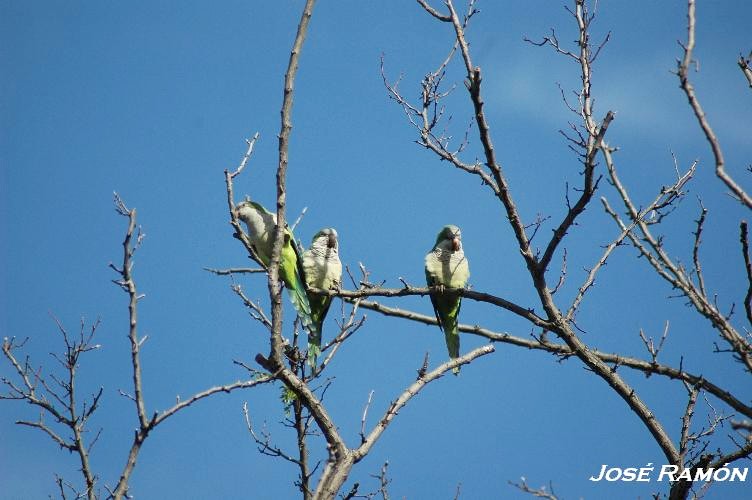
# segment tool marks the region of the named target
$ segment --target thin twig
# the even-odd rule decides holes
[[[352,299],[377,296],[387,297],[418,296],[425,296],[437,291],[436,287],[417,287],[406,285],[400,288],[363,287],[357,290],[327,290],[312,288],[308,290],[314,294],[337,296],[347,299]],[[524,307],[499,297],[490,294],[467,289],[455,289],[443,288],[445,292],[450,291],[468,299],[491,304],[501,307],[515,314],[528,320],[537,326],[545,328],[552,327],[548,322],[536,314],[532,309]]]
[[[220,275],[246,274],[265,273],[267,269],[259,268],[233,268],[221,269],[209,268],[205,267],[204,270],[213,274]]]
[[[549,500],[558,500],[558,498],[555,494],[551,483],[549,483],[549,489],[544,486],[537,488],[530,487],[527,483],[525,477],[520,477],[520,483],[516,483],[508,480],[508,483],[523,492],[531,495],[538,498],[543,498]]]
[[[750,253],[748,231],[748,225],[746,221],[740,221],[740,240],[748,285],[746,294],[744,300],[745,311],[748,322],[752,325],[752,263],[750,259]]]
[[[693,250],[693,259],[694,269],[701,295],[707,296],[704,279],[702,272],[701,263],[699,257],[699,249],[700,249],[703,226],[707,216],[707,210],[700,201],[701,212],[699,217],[696,222],[696,230],[693,234],[695,235]]]

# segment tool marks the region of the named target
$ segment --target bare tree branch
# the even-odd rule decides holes
[[[214,387],[196,394],[161,413],[155,412],[148,418],[144,399],[141,374],[140,349],[145,339],[138,339],[138,318],[137,309],[138,301],[144,296],[139,294],[132,274],[133,264],[133,257],[143,238],[140,228],[136,231],[136,209],[128,209],[120,197],[116,194],[115,199],[116,211],[128,219],[128,226],[123,244],[123,263],[121,269],[110,263],[110,267],[122,277],[118,280],[114,280],[129,296],[129,338],[131,349],[131,362],[133,373],[134,394],[131,398],[135,404],[139,425],[136,431],[125,463],[115,488],[110,492],[112,498],[119,499],[127,496],[130,477],[135,467],[138,455],[144,442],[154,428],[168,418],[198,401],[220,392],[228,393],[236,389],[247,388],[270,381],[272,377],[262,376],[250,381],[239,381],[228,385]],[[236,173],[240,172],[245,164],[252,148],[252,143],[248,151]],[[232,189],[230,183],[227,190]]]
[[[417,380],[400,395],[390,406],[377,424],[364,441],[354,452],[356,462],[365,456],[397,414],[402,407],[403,407],[429,383],[434,380],[440,377],[448,371],[456,367],[469,363],[477,358],[494,352],[495,348],[491,345],[485,345],[455,359],[449,360]]]
[[[131,273],[133,265],[132,258],[141,240],[141,234],[140,227],[134,244],[133,239],[136,228],[136,210],[127,208],[125,204],[116,193],[115,202],[118,213],[128,218],[128,226],[123,244],[123,263],[120,269],[110,263],[111,268],[121,275],[121,279],[115,282],[129,295],[129,332],[128,336],[131,348],[132,375],[134,388],[134,401],[139,424],[138,430],[134,434],[134,439],[129,452],[127,460],[113,493],[114,498],[119,499],[126,495],[130,476],[136,464],[136,460],[142,444],[151,428],[146,412],[142,388],[140,360],[140,349],[142,340],[138,338],[138,324],[137,305],[140,297]]]
[[[358,448],[352,449],[344,449],[345,453],[327,464],[314,495],[314,499],[332,498],[345,482],[353,465],[364,458],[400,410],[403,407],[429,383],[453,368],[470,362],[476,358],[494,352],[494,346],[483,346],[455,359],[446,362],[413,383],[393,402],[379,421]]]
[[[251,300],[245,295],[240,285],[234,284],[236,285],[232,285],[232,289],[241,299],[246,307],[248,307],[251,311],[251,316],[255,319],[263,324],[267,329],[271,330],[272,324],[265,313],[262,307],[258,303]]]
[[[675,263],[665,250],[662,239],[653,235],[646,220],[647,213],[654,210],[658,212],[672,205],[684,195],[683,188],[695,173],[696,161],[684,175],[678,175],[677,181],[672,186],[664,186],[651,205],[652,210],[638,210],[617,175],[610,148],[604,147],[603,151],[611,182],[619,194],[626,208],[630,221],[639,231],[640,237],[634,234],[610,206],[605,198],[601,200],[606,210],[622,231],[627,231],[628,237],[633,245],[661,277],[675,289],[680,290],[697,312],[706,318],[721,336],[730,346],[737,358],[748,370],[752,371],[752,344],[735,329],[727,317],[718,310],[714,299],[709,297],[696,285],[683,267]],[[697,236],[694,248],[699,246]]]
[[[22,365],[12,351],[23,346],[13,339],[3,338],[2,352],[14,368],[23,385],[19,385],[6,378],[0,380],[10,390],[7,395],[0,394],[0,399],[11,399],[24,400],[41,410],[37,421],[19,420],[15,424],[36,428],[46,434],[60,447],[76,454],[80,464],[80,470],[85,483],[85,490],[81,493],[70,483],[59,480],[58,486],[62,493],[65,486],[76,494],[76,498],[87,498],[92,500],[97,497],[95,487],[97,479],[90,462],[90,452],[99,434],[88,445],[84,439],[88,422],[90,418],[98,408],[103,389],[101,388],[89,398],[79,403],[77,389],[77,372],[80,365],[80,355],[98,349],[99,345],[92,342],[100,323],[99,318],[92,324],[87,333],[85,322],[81,319],[79,335],[75,338],[69,334],[59,319],[53,316],[65,346],[62,355],[51,354],[60,364],[65,376],[59,377],[50,372],[49,377],[56,382],[57,387],[47,383],[41,372],[41,368],[35,371],[31,367],[28,358]],[[56,425],[61,426],[70,433],[69,437],[64,437],[54,429]],[[53,418],[52,424],[45,421],[45,414]],[[50,402],[50,396],[54,401]]]
[[[509,480],[508,483],[523,492],[529,494],[534,497],[547,499],[548,500],[558,500],[558,498],[555,494],[551,483],[550,482],[548,490],[545,485],[539,488],[534,488],[528,485],[525,477],[520,477],[520,483],[515,483]]]
[[[619,394],[647,428],[671,463],[676,463],[678,452],[661,424],[632,388],[618,374],[592,353],[591,349],[575,334],[567,320],[555,304],[545,280],[546,267],[560,241],[578,214],[577,208],[584,209],[597,185],[593,177],[595,158],[603,142],[604,135],[613,115],[610,111],[599,128],[592,117],[592,103],[590,97],[590,65],[592,61],[590,54],[588,28],[594,16],[588,14],[583,0],[575,0],[575,12],[572,13],[577,22],[579,35],[580,62],[583,91],[581,95],[582,116],[589,139],[582,145],[585,149],[585,185],[590,194],[584,193],[580,205],[575,204],[558,228],[565,230],[560,234],[554,234],[540,263],[533,253],[522,221],[511,195],[510,188],[497,159],[483,107],[484,103],[481,93],[481,69],[473,65],[464,31],[464,25],[460,22],[451,0],[446,0],[467,73],[466,85],[474,111],[480,139],[485,155],[486,163],[498,188],[498,197],[505,209],[508,221],[516,237],[520,252],[525,262],[544,311],[551,330],[557,334],[586,366],[603,379]]]
[[[725,161],[720,143],[712,128],[696,95],[694,88],[689,79],[689,69],[693,61],[693,52],[695,45],[695,28],[696,24],[695,9],[695,0],[688,0],[687,19],[687,44],[681,44],[684,54],[677,64],[678,68],[677,73],[680,81],[680,85],[686,96],[698,122],[711,148],[714,158],[716,176],[728,187],[738,200],[748,208],[752,209],[752,198],[734,180],[725,170]],[[740,60],[740,65],[745,74],[749,78],[747,71]]]
[[[313,288],[308,288],[312,293],[324,295],[337,296],[349,299],[377,296],[391,297],[414,296],[412,295],[424,296],[437,291],[436,287],[416,287],[405,285],[404,287],[395,289],[375,287],[366,287],[355,290],[325,290]],[[545,328],[552,328],[551,324],[539,316],[531,309],[520,306],[505,299],[489,294],[467,289],[452,289],[444,288],[444,291],[451,291],[471,300],[492,304],[510,311],[538,326]]]
[[[546,37],[539,43],[529,42],[539,46],[550,45],[558,52],[574,60],[580,67],[581,90],[577,93],[579,104],[577,112],[581,117],[587,139],[573,126],[579,136],[579,140],[570,139],[577,148],[583,163],[583,184],[579,198],[574,205],[568,205],[568,210],[563,219],[555,230],[540,260],[538,272],[544,274],[559,244],[589,203],[598,186],[598,180],[595,176],[596,156],[603,143],[606,131],[614,117],[613,111],[608,111],[600,125],[596,125],[593,115],[592,78],[592,65],[603,46],[607,43],[609,36],[607,36],[593,55],[590,41],[590,26],[596,14],[589,14],[586,3],[582,0],[576,0],[574,11],[567,9],[573,16],[578,26],[578,53],[562,48],[553,30],[550,37]]]
[[[700,200],[701,211],[700,215],[696,222],[696,230],[694,233],[695,239],[693,249],[693,254],[694,272],[696,276],[700,292],[702,295],[707,296],[701,264],[699,257],[699,252],[703,227],[708,213],[707,209],[703,206]]]
[[[277,366],[282,364],[282,302],[281,293],[282,289],[279,277],[279,265],[284,236],[286,217],[286,179],[288,164],[288,158],[289,140],[292,129],[292,110],[295,78],[297,73],[300,54],[305,40],[314,5],[316,0],[307,0],[302,13],[293,45],[284,81],[283,103],[281,109],[281,128],[279,136],[278,147],[279,158],[276,177],[277,197],[276,203],[277,225],[275,229],[273,246],[268,271],[268,286],[271,303],[271,314],[272,326],[270,338],[270,357]]]
[[[584,282],[579,288],[577,293],[565,316],[567,320],[573,320],[576,312],[588,290],[594,286],[597,273],[606,265],[607,261],[611,254],[617,247],[621,245],[633,226],[626,229],[613,241],[607,245],[602,255],[594,266],[590,269]]]
[[[248,237],[243,230],[239,221],[234,201],[234,194],[233,179],[239,175],[245,168],[253,152],[256,143],[259,137],[259,133],[257,131],[251,139],[246,140],[248,147],[239,165],[235,170],[231,172],[226,168],[224,172],[227,196],[227,202],[230,215],[230,223],[234,230],[233,236],[239,240],[243,244],[251,259],[255,261],[266,273],[266,267],[255,251]],[[220,271],[214,274],[222,274]]]
[[[437,19],[444,22],[451,22],[451,16],[447,15],[443,15],[441,14],[428,4],[426,0],[417,0],[418,4],[420,4],[426,11]]]
[[[752,325],[752,263],[750,259],[748,229],[748,225],[746,221],[741,221],[740,226],[740,240],[741,244],[746,276],[748,284],[747,291],[744,300],[745,311],[748,322]]]
[[[735,410],[752,418],[752,408],[738,399],[730,392],[713,383],[702,376],[689,373],[682,368],[675,368],[652,361],[647,361],[614,353],[605,353],[596,349],[591,349],[592,353],[604,362],[637,370],[642,372],[647,376],[655,374],[667,377],[671,379],[680,380],[699,387],[723,401]],[[494,342],[499,342],[529,349],[546,351],[562,358],[572,357],[574,353],[567,345],[534,339],[523,338],[507,333],[495,332],[477,325],[459,324],[458,331],[480,336]],[[397,308],[388,307],[376,302],[363,300],[360,304],[363,308],[375,311],[388,316],[397,317],[430,325],[436,325],[437,321],[435,317]]]
[[[291,456],[276,446],[271,444],[271,436],[266,432],[260,437],[254,430],[250,417],[247,403],[244,403],[242,409],[248,431],[252,438],[256,443],[261,454],[267,455],[273,457],[279,457],[287,461],[297,465],[302,464],[299,460]]]
[[[224,269],[206,268],[203,269],[207,271],[216,275],[225,275],[242,274],[246,274],[265,273],[267,269],[259,268],[232,268]]]

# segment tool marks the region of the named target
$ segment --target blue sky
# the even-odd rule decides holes
[[[140,303],[140,329],[149,336],[142,353],[147,407],[154,412],[207,387],[244,377],[232,363],[266,351],[264,331],[250,319],[225,279],[203,272],[204,267],[244,266],[248,262],[227,221],[223,169],[236,166],[245,149],[244,139],[258,131],[261,137],[247,171],[237,180],[235,190],[272,207],[282,81],[302,2],[0,2],[0,201],[1,205],[0,336],[31,337],[25,348],[35,364],[54,367],[48,353],[61,347],[51,312],[73,331],[81,318],[102,320],[99,351],[86,356],[80,375],[84,394],[105,387],[102,405],[91,425],[105,428],[91,458],[102,484],[115,484],[136,424],[131,403],[117,393],[130,387],[126,297],[113,283],[109,262],[119,260],[126,221],[112,210],[113,190],[138,211],[146,238],[136,257],[135,278],[146,298]],[[320,2],[314,13],[297,80],[288,184],[289,216],[309,207],[296,235],[307,242],[321,226],[337,227],[344,264],[365,263],[374,281],[423,283],[423,258],[443,224],[461,226],[473,287],[534,308],[535,294],[499,204],[474,178],[447,166],[413,143],[416,137],[400,108],[388,99],[378,70],[381,53],[392,80],[401,74],[404,95],[416,98],[420,79],[442,60],[451,44],[450,27],[436,22],[412,2]],[[661,483],[604,484],[586,481],[604,463],[629,467],[664,463],[662,453],[620,398],[574,358],[559,364],[552,356],[498,343],[496,353],[430,385],[406,407],[350,478],[369,490],[382,463],[388,459],[394,498],[452,498],[459,482],[463,498],[523,498],[507,482],[525,476],[533,487],[551,482],[562,498],[647,498]],[[671,71],[680,52],[675,40],[685,37],[685,3],[671,2],[602,2],[594,34],[613,33],[594,70],[597,117],[617,111],[607,139],[621,148],[616,161],[634,199],[644,203],[674,177],[671,150],[685,169],[696,158],[701,168],[686,198],[664,229],[670,252],[688,262],[698,194],[709,211],[704,252],[706,279],[723,304],[740,303],[745,291],[738,242],[738,221],[747,215],[726,194],[711,172],[712,158]],[[579,183],[579,166],[558,132],[573,117],[562,104],[556,81],[568,90],[577,86],[578,68],[565,58],[523,42],[523,37],[540,38],[554,25],[562,43],[576,38],[573,23],[558,1],[493,2],[485,0],[468,33],[476,64],[483,68],[487,111],[497,151],[525,221],[542,212],[557,221],[564,214],[564,182]],[[281,426],[278,388],[268,387],[213,397],[167,422],[147,440],[132,480],[132,492],[139,498],[294,498],[294,466],[258,454],[246,431],[240,407],[246,400],[257,425],[265,423],[278,445],[292,447],[293,439]],[[749,397],[749,383],[725,355],[712,354],[713,331],[670,293],[630,248],[618,249],[577,316],[585,341],[594,347],[646,357],[637,330],[659,337],[667,319],[672,327],[662,361],[676,366],[683,354],[685,366]],[[427,350],[436,364],[446,358],[443,337],[437,328],[369,314],[366,325],[340,352],[329,374],[336,377],[325,401],[349,444],[357,443],[362,408],[373,388],[372,423],[412,380]],[[724,148],[730,173],[742,178],[752,155],[749,119],[752,96],[734,61],[751,49],[748,24],[752,5],[745,1],[705,2],[699,6],[696,88]],[[75,460],[40,433],[12,423],[37,414],[25,404],[1,402],[0,478],[6,498],[40,498],[54,492],[53,472],[78,482]],[[570,276],[559,300],[571,299],[601,250],[618,232],[595,201],[567,240]],[[624,375],[676,438],[686,397],[681,385],[624,371]],[[531,327],[507,312],[465,300],[461,321],[526,337]],[[460,137],[472,116],[457,63],[446,78],[459,86],[448,101],[453,135]],[[748,485],[716,484],[706,498],[743,498]],[[255,276],[237,278],[251,297],[265,297],[266,280]],[[428,298],[405,298],[384,303],[430,314]],[[462,351],[482,345],[484,340],[464,335]],[[615,204],[615,194],[604,182],[601,193]],[[477,140],[471,141],[468,159],[479,153]],[[698,426],[708,409],[698,406]],[[317,442],[314,457],[325,456]]]

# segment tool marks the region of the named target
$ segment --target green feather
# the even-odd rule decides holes
[[[311,321],[309,338],[308,343],[308,350],[309,362],[311,366],[315,366],[321,351],[322,332],[324,320],[328,311],[332,301],[332,297],[313,294],[311,293],[308,297],[311,310]]]
[[[308,328],[312,324],[311,313],[311,308],[304,283],[303,272],[296,243],[291,232],[287,229],[285,233],[284,242],[280,256],[280,276],[284,283],[288,291],[289,296],[304,327]]]
[[[435,293],[430,295],[431,300],[439,327],[444,333],[449,356],[452,359],[459,357],[460,339],[458,329],[458,319],[461,306],[461,296],[454,292],[448,290],[443,293]],[[454,374],[458,374],[460,370],[458,366],[452,370]],[[429,278],[429,285],[435,285],[435,283],[431,283]]]

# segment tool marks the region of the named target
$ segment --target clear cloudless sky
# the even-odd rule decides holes
[[[262,326],[250,319],[226,278],[209,275],[203,267],[246,266],[249,262],[229,227],[223,170],[237,166],[249,136],[261,133],[253,158],[235,186],[238,199],[246,193],[272,208],[283,79],[302,1],[27,2],[0,0],[0,336],[30,337],[23,351],[47,374],[59,369],[49,354],[62,346],[52,315],[73,331],[100,318],[99,350],[85,355],[79,374],[80,397],[105,388],[87,438],[104,429],[90,457],[101,486],[116,484],[136,423],[132,402],[117,393],[131,390],[126,295],[109,281],[116,277],[107,264],[120,260],[126,221],[113,210],[113,190],[136,209],[146,237],[135,259],[135,280],[146,297],[139,304],[146,407],[154,412],[207,387],[232,382],[246,376],[231,360],[248,361],[268,348]],[[420,79],[439,64],[452,45],[451,28],[431,18],[414,2],[321,2],[315,8],[297,77],[288,176],[288,214],[292,218],[309,207],[296,235],[307,243],[319,227],[334,226],[340,234],[342,261],[353,268],[364,262],[374,282],[423,284],[423,258],[444,223],[460,225],[474,288],[535,308],[536,297],[500,205],[476,178],[449,167],[412,142],[417,138],[401,109],[387,97],[379,71],[379,57],[406,97],[417,99]],[[624,467],[659,466],[666,460],[642,424],[611,389],[573,358],[560,363],[550,355],[497,343],[496,353],[430,385],[401,412],[348,482],[360,481],[362,493],[376,488],[375,474],[387,459],[393,497],[415,499],[453,498],[459,484],[465,499],[526,497],[507,483],[523,476],[535,487],[551,483],[562,498],[647,498],[667,483],[595,483],[587,480],[605,464]],[[611,108],[617,113],[607,140],[620,148],[616,161],[636,203],[644,204],[675,177],[671,151],[683,170],[698,158],[700,168],[687,197],[663,228],[670,253],[689,263],[698,195],[709,210],[703,253],[707,283],[727,309],[746,293],[738,240],[738,221],[746,216],[712,174],[712,157],[672,72],[686,31],[685,1],[601,2],[593,37],[612,36],[595,65],[593,89],[598,120]],[[565,211],[564,188],[581,182],[577,160],[558,131],[577,118],[564,107],[557,83],[568,93],[578,85],[579,69],[571,60],[523,42],[525,36],[538,39],[554,27],[564,45],[576,38],[575,25],[560,1],[482,1],[468,31],[475,63],[483,68],[486,109],[497,151],[525,222],[541,214],[557,222]],[[247,433],[240,407],[247,402],[255,427],[268,430],[275,444],[292,451],[295,440],[283,426],[278,387],[267,386],[206,399],[158,428],[143,447],[130,487],[136,498],[296,498],[295,466],[260,454]],[[727,354],[713,354],[714,331],[661,281],[625,246],[614,254],[578,314],[583,339],[595,348],[647,357],[637,331],[659,337],[667,320],[671,330],[661,361],[702,374],[750,399],[750,381]],[[368,312],[366,325],[338,352],[325,404],[350,445],[358,443],[362,408],[373,389],[369,426],[411,381],[427,350],[434,366],[447,358],[440,330]],[[750,1],[699,1],[695,85],[724,148],[730,172],[743,180],[752,154],[752,95],[734,61],[752,48]],[[25,403],[0,401],[0,499],[37,499],[55,493],[54,472],[80,485],[76,459],[39,432],[13,423],[39,414]],[[567,240],[569,278],[558,297],[564,307],[617,230],[595,199]],[[686,394],[681,384],[620,370],[677,440]],[[531,326],[502,310],[465,300],[460,320],[527,338]],[[450,133],[459,141],[472,117],[459,61],[454,61],[445,80],[458,87],[446,101]],[[741,499],[752,494],[749,482],[714,484],[706,499]],[[251,298],[266,298],[266,279],[257,275],[236,277]],[[410,297],[382,302],[431,315],[429,299]],[[466,159],[472,161],[480,151],[473,126]],[[484,344],[482,338],[462,335],[463,352]],[[705,424],[709,406],[699,401],[696,428]],[[324,333],[333,331],[340,307],[334,303]],[[614,190],[603,181],[599,193],[618,206]],[[326,458],[320,440],[312,439],[313,458]],[[729,446],[727,424],[712,445]],[[13,376],[9,364],[1,361],[0,375]],[[551,223],[537,236],[539,246],[550,233]]]

